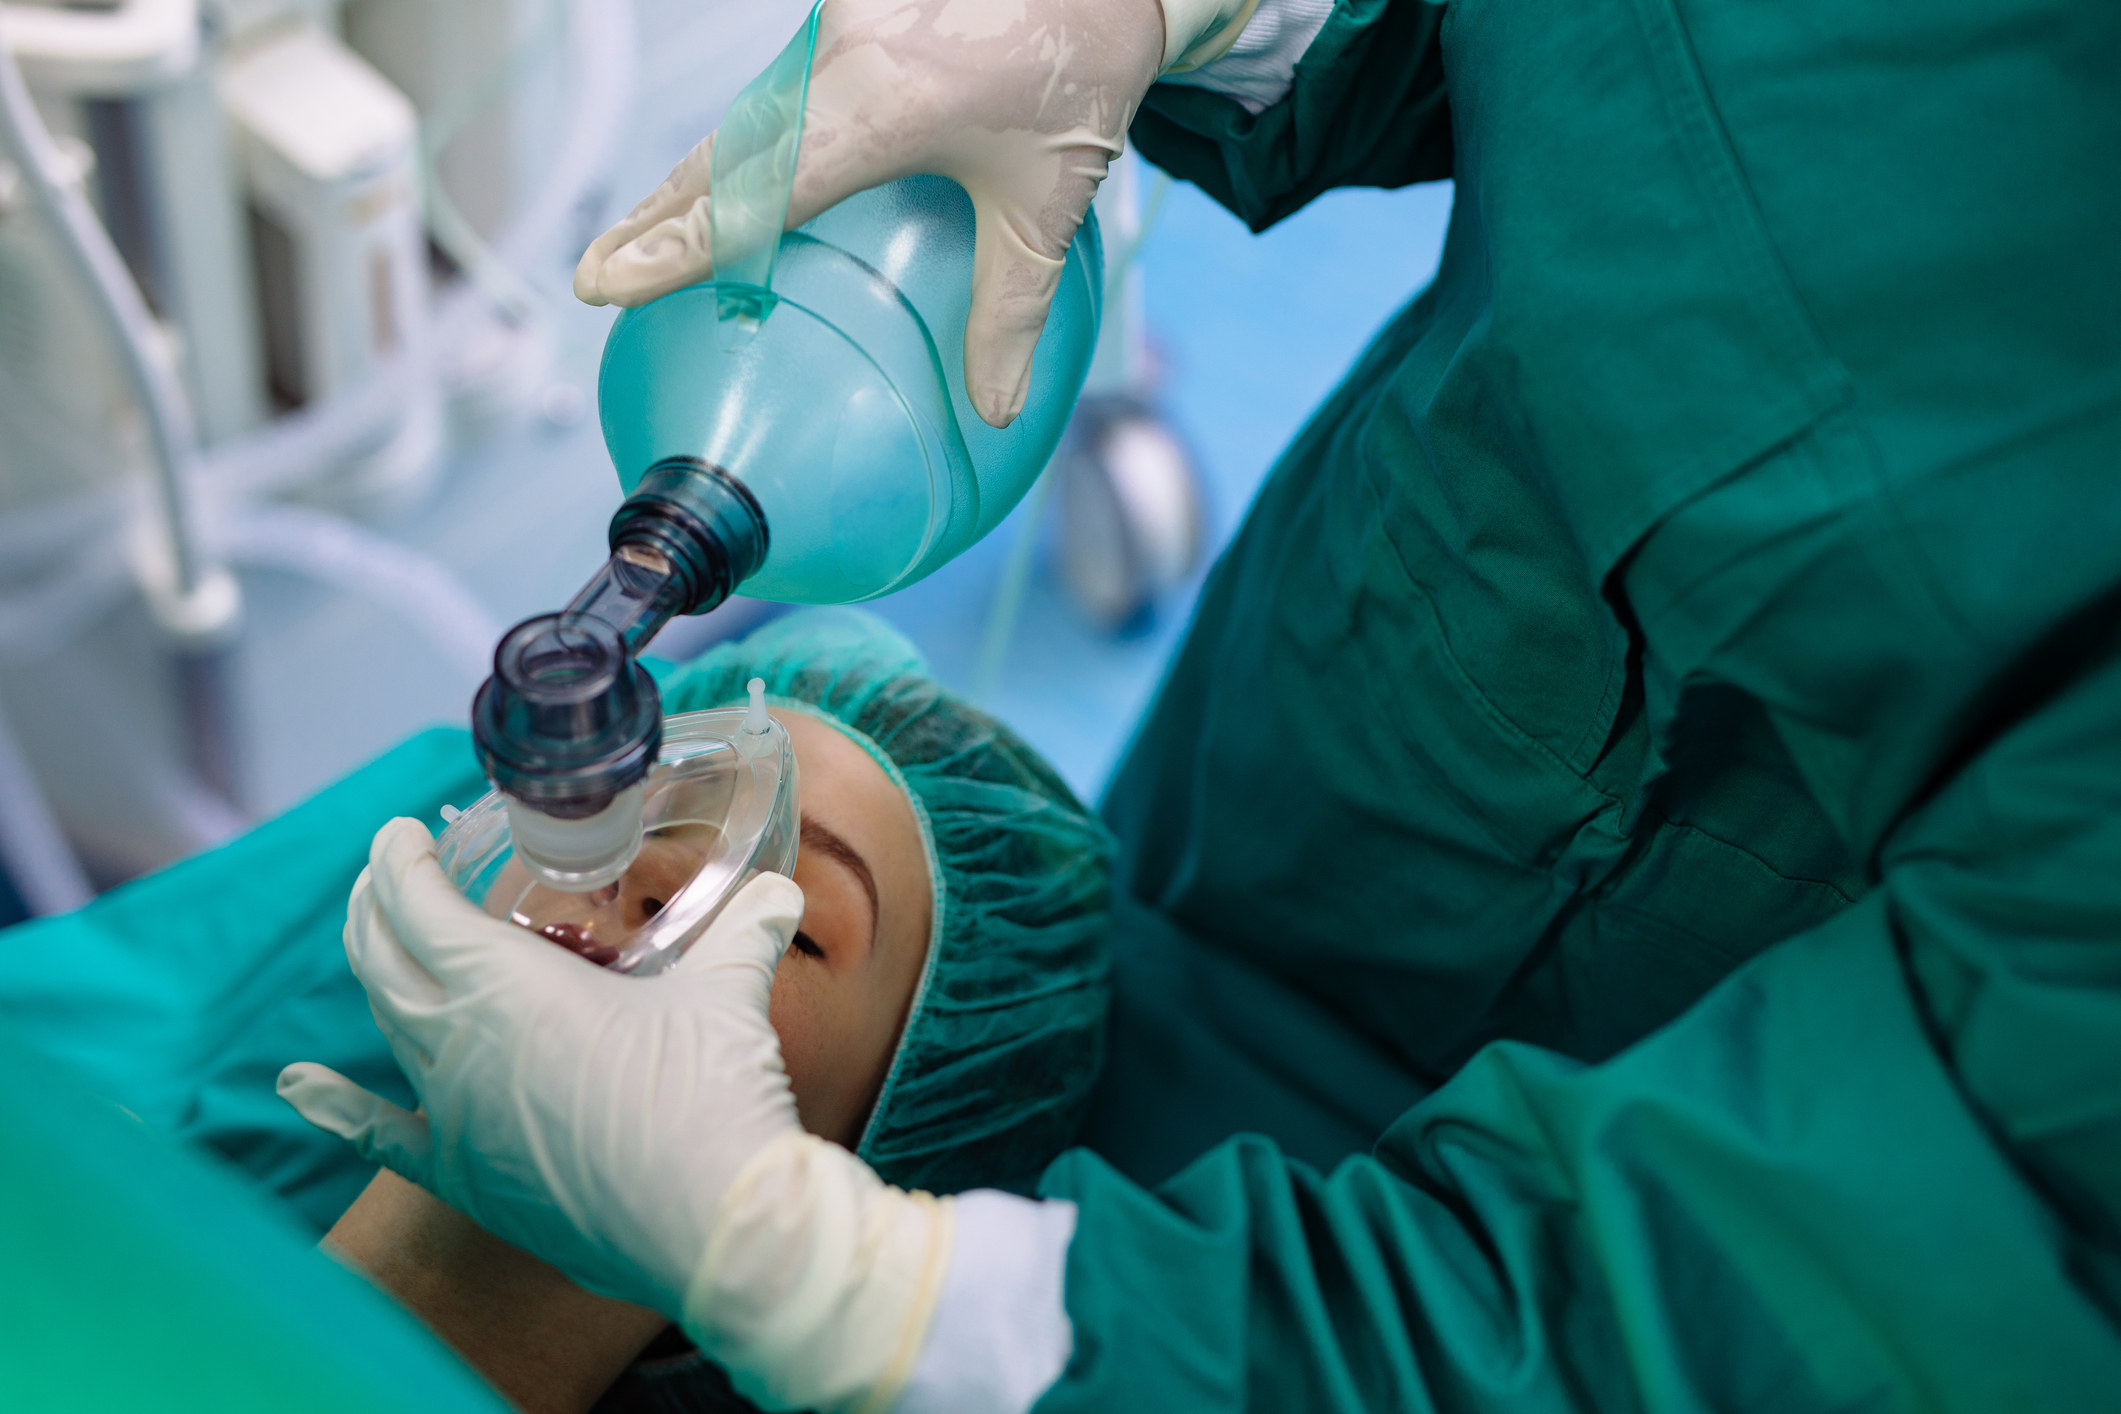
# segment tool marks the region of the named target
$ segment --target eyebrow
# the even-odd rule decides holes
[[[880,916],[879,892],[872,872],[865,858],[831,828],[805,815],[800,822],[799,841],[802,848],[813,849],[838,863],[854,876],[866,895],[871,913],[870,944],[874,947]]]

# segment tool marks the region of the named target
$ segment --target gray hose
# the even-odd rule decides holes
[[[0,719],[0,860],[13,887],[31,913],[40,916],[69,911],[89,901],[94,893],[66,838],[57,823],[32,770],[4,719]]]
[[[146,302],[112,241],[82,193],[59,176],[63,164],[31,100],[7,41],[4,14],[0,14],[0,154],[14,162],[24,187],[62,235],[61,247],[90,296],[89,302],[118,356],[147,425],[168,583],[149,586],[150,597],[166,588],[168,600],[154,604],[178,640],[175,651],[183,725],[195,769],[209,787],[235,798],[233,729],[228,714],[228,639],[239,601],[233,580],[201,550],[189,483],[197,445],[188,399],[174,371],[157,351],[161,336]]]
[[[0,12],[0,153],[13,161],[27,190],[64,237],[60,243],[92,297],[90,301],[119,355],[147,424],[176,593],[190,596],[208,575],[199,549],[186,478],[196,449],[188,399],[172,368],[153,352],[161,337],[146,303],[124,262],[83,194],[58,178],[62,162],[34,107],[6,39],[4,12]]]

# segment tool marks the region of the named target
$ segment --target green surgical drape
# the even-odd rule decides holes
[[[278,1070],[293,1059],[318,1058],[405,1104],[414,1099],[373,1025],[340,943],[348,894],[376,827],[396,813],[432,818],[441,803],[467,804],[485,789],[464,731],[431,731],[415,737],[299,806],[222,847],[106,893],[80,911],[0,931],[0,1193],[0,1410],[95,1411],[407,1411],[498,1414],[502,1401],[398,1306],[314,1249],[314,1242],[374,1173],[341,1141],[308,1127],[273,1091]]]

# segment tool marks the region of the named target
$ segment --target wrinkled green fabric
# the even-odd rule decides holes
[[[417,1102],[375,1027],[341,945],[348,895],[367,858],[370,837],[392,816],[410,815],[438,828],[441,805],[468,806],[488,789],[464,731],[441,729],[421,733],[301,805],[218,848],[114,889],[74,913],[0,931],[0,1032],[76,1068],[98,1092],[127,1107],[154,1130],[220,1154],[285,1200],[318,1235],[334,1222],[375,1172],[343,1142],[308,1125],[274,1093],[278,1071],[293,1060],[318,1060],[401,1105]]]
[[[901,1040],[858,1151],[887,1181],[944,1192],[979,1186],[1027,1187],[1075,1133],[1101,1061],[1109,975],[1104,934],[1110,852],[1109,835],[1044,761],[1001,724],[940,687],[911,643],[871,613],[842,609],[795,613],[708,652],[673,675],[664,687],[664,709],[673,714],[741,701],[750,678],[761,677],[771,699],[809,705],[860,745],[905,787],[916,808],[937,890],[928,959]]]
[[[374,1027],[340,945],[346,898],[375,828],[396,813],[432,817],[443,802],[467,804],[485,789],[465,733],[438,731],[416,737],[301,806],[220,848],[114,890],[77,912],[0,931],[0,1043],[8,1084],[0,1092],[0,1166],[9,1176],[0,1216],[0,1408],[32,1410],[500,1409],[498,1399],[396,1307],[312,1248],[373,1173],[344,1143],[311,1128],[274,1095],[274,1077],[290,1059],[318,1058],[403,1104],[414,1100]],[[169,1139],[223,1156],[257,1186],[245,1187]]]
[[[1949,0],[1917,7],[1700,0],[1346,1],[1326,24],[1285,101],[1256,116],[1198,89],[1153,92],[1133,130],[1140,149],[1263,226],[1332,184],[1455,178],[1455,213],[1435,284],[1392,321],[1284,457],[1208,586],[1180,656],[1105,804],[1118,837],[1112,1058],[1084,1136],[1046,1186],[1082,1204],[1066,1280],[1076,1353],[1041,1409],[2110,1409],[2121,1396],[2121,290],[2119,8],[2086,0]]]
[[[314,1239],[232,1174],[156,1135],[103,1099],[67,1068],[27,1048],[0,1024],[0,1166],[7,1174],[5,1202],[0,1204],[0,1409],[78,1414],[283,1414],[287,1411],[503,1414],[504,1402],[406,1313],[313,1247]]]

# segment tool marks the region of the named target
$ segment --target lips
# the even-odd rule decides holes
[[[620,948],[600,943],[592,932],[581,925],[565,922],[552,922],[538,927],[535,931],[541,936],[599,966],[608,967],[617,960],[620,954]]]

